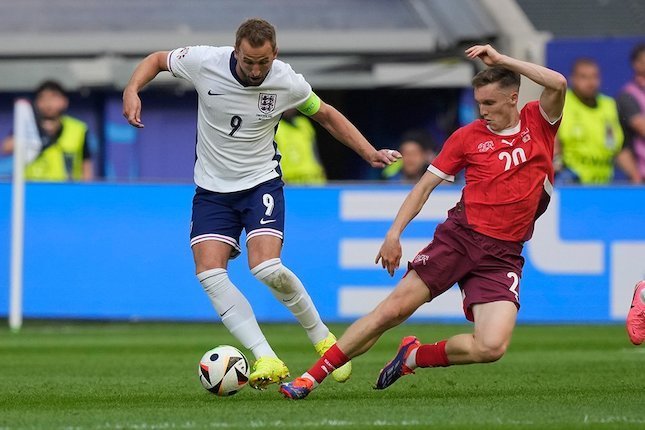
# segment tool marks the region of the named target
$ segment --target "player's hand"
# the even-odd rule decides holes
[[[390,276],[394,276],[394,272],[398,269],[402,255],[402,251],[399,239],[386,236],[385,240],[380,249],[375,259],[375,264],[381,263],[382,267],[386,269]]]
[[[497,51],[489,44],[485,45],[476,45],[469,48],[465,51],[466,55],[470,59],[480,58],[487,66],[493,66],[501,64],[503,60],[504,56]]]
[[[372,167],[379,168],[383,168],[386,166],[391,164],[402,157],[402,156],[398,151],[394,150],[386,149],[382,149],[374,153],[368,161]]]
[[[135,127],[143,129],[144,125],[141,121],[141,100],[136,92],[125,90],[123,96],[123,116],[127,119],[128,123]]]

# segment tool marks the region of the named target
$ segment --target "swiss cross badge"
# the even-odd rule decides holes
[[[277,94],[261,93],[260,92],[258,102],[258,106],[260,111],[265,114],[268,114],[274,111],[276,106]]]

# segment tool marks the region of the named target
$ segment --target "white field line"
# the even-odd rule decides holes
[[[364,420],[360,421],[324,419],[319,421],[305,422],[292,422],[280,420],[271,421],[255,420],[245,423],[212,422],[207,424],[188,421],[183,423],[165,422],[148,423],[144,422],[134,423],[112,423],[108,422],[88,427],[72,425],[58,428],[62,430],[124,430],[128,429],[141,430],[197,429],[210,428],[214,429],[227,428],[320,428],[356,426],[357,428],[376,427],[400,427],[426,425],[424,426],[442,424],[438,421],[429,419],[421,420]],[[600,416],[596,417],[585,415],[580,417],[580,423],[587,424],[645,424],[645,418],[621,416]],[[533,425],[540,427],[549,423],[538,423],[529,420],[493,418],[491,421],[485,420],[479,423],[483,425],[488,424]],[[2,426],[0,430],[13,430],[13,427]]]

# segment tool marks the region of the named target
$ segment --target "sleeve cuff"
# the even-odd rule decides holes
[[[169,52],[167,58],[167,67],[168,69],[174,77],[177,77],[172,68],[171,61],[172,54],[173,54],[175,50],[173,50]]]
[[[449,175],[442,171],[436,167],[434,165],[430,164],[427,169],[430,172],[442,179],[449,182],[453,182],[456,180],[455,179],[454,175]]]
[[[550,120],[548,116],[541,106],[542,105],[538,103],[540,112],[542,116],[549,124],[553,126],[554,125],[559,121],[561,120],[563,113],[561,112],[559,116],[559,117],[554,120]]]

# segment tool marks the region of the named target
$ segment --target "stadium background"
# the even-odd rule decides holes
[[[262,16],[277,24],[280,57],[306,76],[319,95],[343,111],[377,147],[393,147],[405,129],[426,128],[440,142],[458,126],[475,118],[469,82],[477,68],[460,54],[472,42],[490,42],[511,55],[544,64],[567,74],[574,58],[587,55],[599,61],[603,75],[603,92],[612,96],[631,75],[627,53],[643,39],[644,5],[637,0],[567,1],[439,1],[425,0],[369,1],[315,1],[278,0],[270,2],[210,1],[65,1],[27,0],[0,4],[0,136],[8,134],[12,124],[12,102],[47,77],[60,80],[71,93],[71,114],[88,122],[93,133],[93,147],[99,179],[95,184],[28,184],[27,191],[24,310],[26,318],[171,319],[211,319],[215,316],[192,274],[192,263],[187,241],[195,128],[196,96],[182,81],[161,75],[143,94],[145,130],[129,128],[121,116],[120,92],[136,63],[149,52],[192,44],[232,44],[235,27],[246,17]],[[523,309],[519,317],[526,322],[606,322],[624,319],[633,282],[645,276],[645,189],[619,183],[613,186],[593,188],[561,187],[525,253],[527,264],[522,285]],[[325,187],[288,187],[287,238],[284,260],[301,275],[326,320],[348,321],[364,312],[395,283],[370,263],[407,187],[361,182],[375,178],[375,171],[319,129],[318,138],[322,161],[333,183]],[[9,285],[10,157],[2,157],[0,165],[0,293],[0,315],[6,315]],[[247,272],[244,260],[232,263],[231,276],[250,297],[259,319],[266,321],[289,321],[289,316]],[[459,188],[446,186],[439,193],[438,203],[405,234],[407,256],[426,243],[449,205],[457,199]],[[461,320],[457,290],[417,314],[418,318]],[[526,84],[523,98],[536,97],[536,89]],[[391,205],[378,207],[384,193]],[[354,198],[374,209],[366,213]]]
[[[644,348],[630,345],[623,323],[635,280],[645,277],[645,187],[630,186],[621,178],[608,187],[558,187],[549,211],[538,221],[535,238],[525,249],[526,264],[522,286],[522,309],[509,351],[500,363],[421,370],[383,391],[371,390],[376,375],[396,349],[402,336],[414,334],[425,344],[473,329],[463,318],[456,288],[418,312],[414,320],[386,332],[368,353],[353,359],[353,376],[345,385],[328,381],[303,402],[286,402],[277,391],[245,389],[233,397],[219,398],[203,390],[197,376],[197,362],[206,350],[221,344],[240,345],[219,322],[194,275],[188,241],[195,125],[196,95],[181,81],[162,74],[143,94],[145,130],[133,130],[121,117],[120,93],[136,63],[149,52],[193,44],[231,45],[235,28],[246,17],[262,16],[277,24],[280,56],[303,73],[323,98],[341,109],[377,147],[392,147],[405,129],[422,127],[440,141],[458,125],[475,117],[469,82],[477,67],[463,59],[463,49],[475,42],[490,42],[511,55],[550,66],[568,75],[572,58],[587,55],[601,62],[604,92],[612,96],[629,77],[628,51],[645,37],[645,3],[641,0],[66,0],[0,0],[0,139],[11,130],[13,99],[28,95],[45,78],[59,79],[71,93],[71,113],[90,123],[98,179],[94,183],[64,184],[30,183],[26,190],[24,285],[25,324],[18,333],[0,325],[0,430],[305,429],[642,429],[645,425]],[[332,181],[324,187],[287,187],[286,262],[303,280],[333,332],[340,335],[350,321],[370,309],[396,282],[372,263],[373,256],[409,186],[370,181],[377,173],[319,129],[320,156]],[[248,295],[268,340],[294,376],[306,370],[317,357],[304,332],[249,273],[244,258],[231,264],[231,278]],[[405,258],[425,244],[459,194],[460,186],[441,186],[404,236]],[[0,157],[0,323],[8,309],[11,192],[11,157]],[[523,101],[539,95],[537,87],[523,83]]]

